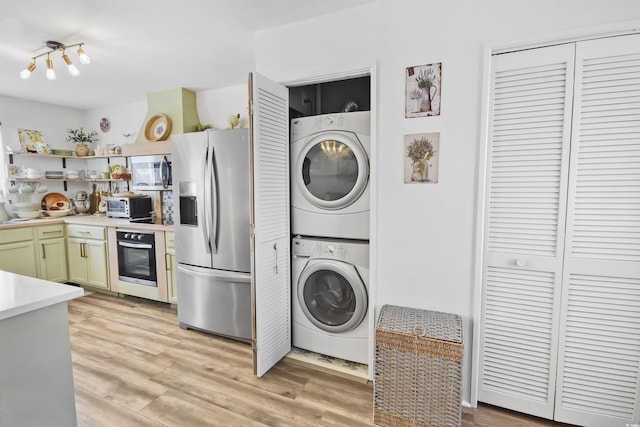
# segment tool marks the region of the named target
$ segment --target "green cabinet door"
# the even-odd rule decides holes
[[[63,238],[57,238],[41,240],[39,241],[40,251],[40,277],[43,279],[58,282],[63,282],[67,281],[67,261],[65,243],[65,239]]]
[[[67,253],[68,257],[67,261],[68,269],[68,281],[79,284],[86,284],[87,276],[87,264],[84,255],[84,239],[68,237],[67,240]]]
[[[87,267],[87,273],[86,284],[92,286],[107,289],[109,288],[108,260],[107,255],[107,242],[98,240],[85,240],[85,248]]]
[[[0,244],[0,270],[1,270],[32,277],[37,277],[37,270],[35,256],[35,249],[33,240],[12,243]]]

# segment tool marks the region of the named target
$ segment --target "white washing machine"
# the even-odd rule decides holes
[[[295,347],[363,364],[368,364],[369,338],[369,292],[368,288],[369,274],[369,243],[362,241],[296,237],[292,239],[292,342]]]
[[[369,190],[370,111],[329,114],[292,119],[291,124],[291,230],[293,235],[299,235],[368,240],[370,203]]]

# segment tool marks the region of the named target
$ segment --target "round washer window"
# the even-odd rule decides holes
[[[297,288],[298,302],[304,314],[310,322],[322,330],[334,333],[346,332],[358,326],[366,316],[368,305],[366,288],[355,267],[338,261],[322,260],[310,260],[298,280]]]
[[[329,326],[341,326],[348,322],[353,316],[356,306],[356,296],[349,282],[342,276],[333,271],[327,270],[320,270],[311,274],[305,283],[303,293],[304,302],[311,315],[317,320],[323,324]]]

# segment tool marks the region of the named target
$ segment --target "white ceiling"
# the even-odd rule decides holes
[[[0,94],[20,98],[81,109],[117,105],[146,99],[146,93],[179,87],[199,91],[236,85],[246,82],[248,72],[254,70],[253,32],[358,6],[374,0],[91,0],[0,0]],[[44,45],[45,40],[55,40],[68,45],[85,42],[84,49],[92,61],[87,65],[80,64],[75,47],[65,52],[81,72],[75,78],[69,74],[59,51],[52,54],[57,80],[46,80],[46,55],[37,59],[36,68],[29,79],[21,80],[18,73],[30,63],[32,57],[49,50]]]

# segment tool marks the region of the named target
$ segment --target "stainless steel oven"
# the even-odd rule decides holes
[[[155,248],[155,237],[154,233],[136,229],[116,229],[117,243],[119,280],[132,283],[153,287],[157,287],[157,278]]]

